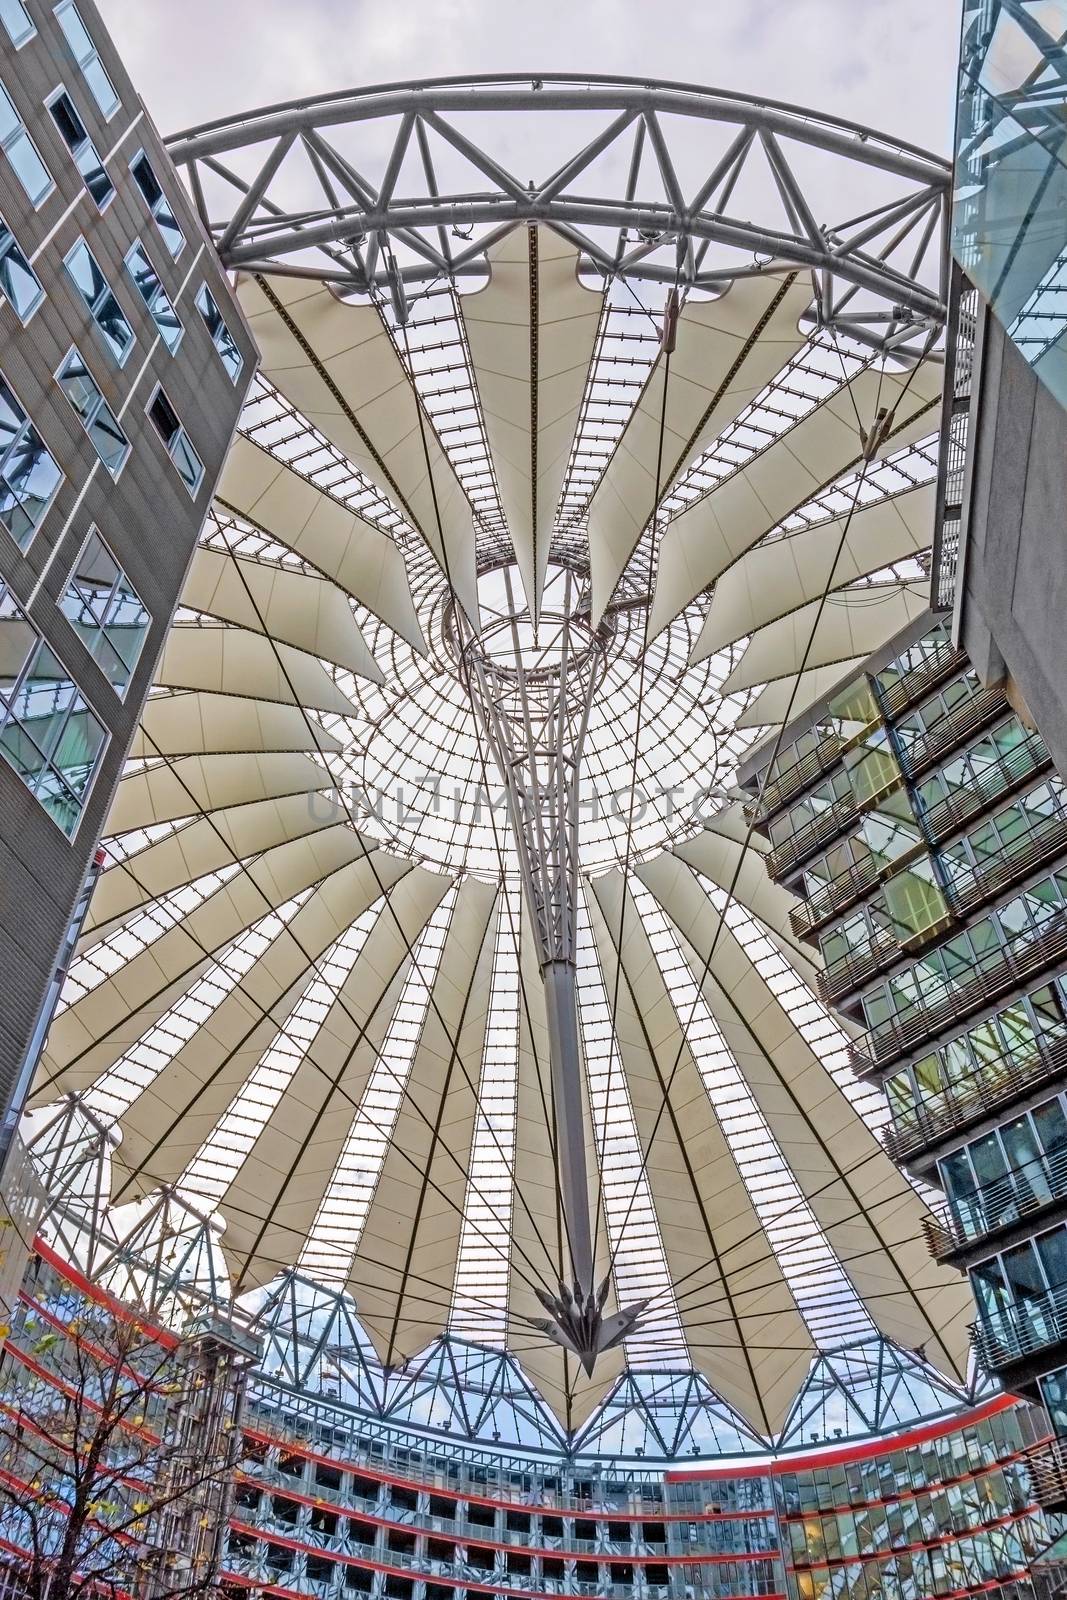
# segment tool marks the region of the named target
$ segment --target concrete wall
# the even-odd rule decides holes
[[[1067,776],[1067,414],[1027,364],[994,315],[982,307],[972,395],[969,484],[965,493],[964,549],[958,593],[960,641],[981,674],[991,683],[1007,674],[1009,698],[1023,702],[1049,746],[1060,773]]]
[[[38,34],[16,51],[0,27],[0,77],[56,183],[35,211],[5,157],[0,153],[0,211],[45,288],[46,298],[24,328],[8,301],[0,297],[0,368],[64,473],[64,481],[25,554],[0,527],[0,576],[75,679],[111,737],[75,837],[67,839],[4,759],[0,761],[0,1111],[5,1109],[125,758],[255,362],[254,345],[184,190],[90,0],[77,2],[122,103],[105,122],[46,0],[25,0]],[[151,628],[125,699],[119,698],[58,607],[74,562],[92,526],[97,526],[153,616]],[[117,481],[108,474],[53,375],[75,343],[130,439],[132,451]],[[109,279],[136,336],[136,346],[120,369],[110,357],[64,267],[64,256],[82,235]],[[43,102],[61,85],[70,93],[116,189],[103,214],[96,208]],[[170,355],[123,266],[125,253],[140,238],[186,327],[176,355]],[[194,500],[180,479],[144,412],[158,383],[162,383],[207,470]],[[144,148],[186,235],[185,248],[172,260],[130,172],[130,161]],[[225,371],[193,300],[206,280],[247,358],[237,387]]]

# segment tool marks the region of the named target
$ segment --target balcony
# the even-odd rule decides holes
[[[923,1223],[932,1256],[941,1263],[969,1248],[972,1244],[1046,1209],[1059,1200],[1067,1199],[1067,1148],[1047,1154],[1041,1154],[998,1180],[956,1200],[955,1204],[937,1208]]]
[[[872,976],[898,958],[901,953],[900,943],[889,930],[879,929],[867,946],[853,952],[819,972],[817,976],[817,987],[820,998],[827,1004],[836,1004],[842,997],[858,988]]]
[[[758,825],[818,779],[840,756],[844,743],[837,734],[829,734],[795,763],[782,770],[773,778],[767,779],[750,811],[756,817]]]
[[[1032,1359],[1067,1343],[1067,1283],[1062,1283],[1022,1302],[1016,1302],[995,1311],[983,1311],[970,1330],[974,1349],[982,1365],[991,1373],[1032,1365],[1039,1371],[1042,1365]]]
[[[790,922],[793,933],[800,938],[810,938],[821,925],[849,907],[879,880],[883,870],[875,856],[869,856],[865,861],[856,864],[826,883],[817,893],[790,910]]]
[[[1007,846],[1001,854],[952,882],[950,898],[954,909],[960,913],[968,913],[1012,885],[1021,881],[1045,862],[1067,850],[1067,816],[1059,815],[1045,819],[1036,827]]]
[[[956,833],[1051,764],[1048,748],[1038,734],[1033,734],[985,772],[983,784],[950,795],[926,812],[923,819],[924,831],[929,841],[939,842]],[[790,910],[791,929],[798,937],[807,938],[822,924],[846,909],[876,883],[886,870],[870,858],[830,881],[814,896]]]
[[[1024,1459],[1030,1478],[1034,1498],[1039,1506],[1047,1513],[1059,1513],[1067,1511],[1067,1440],[1053,1437],[1024,1451]]]
[[[851,795],[845,795],[830,805],[826,810],[803,825],[790,837],[771,849],[765,857],[767,870],[774,879],[779,877],[827,843],[845,828],[858,815],[856,802]]]
[[[954,647],[947,638],[920,662],[906,672],[891,686],[877,688],[877,696],[884,710],[892,716],[898,716],[939,682],[968,665],[965,652]]]
[[[861,1075],[886,1066],[925,1046],[927,1042],[962,1018],[991,1003],[1067,956],[1067,912],[1060,910],[1038,929],[1029,929],[1009,941],[984,953],[975,963],[970,976],[936,1000],[913,1005],[905,1016],[891,1017],[868,1031],[865,1050],[853,1046],[850,1053],[853,1069]]]
[[[1045,1082],[1057,1079],[1067,1073],[1067,1042],[1066,1038],[1049,1043],[1042,1041],[1032,1055],[1023,1058],[1006,1055],[986,1063],[982,1071],[896,1118],[885,1132],[885,1146],[892,1159],[900,1165],[912,1160],[916,1155],[1004,1108]]]
[[[901,765],[906,774],[913,777],[926,770],[948,753],[954,750],[996,716],[1008,708],[1003,691],[998,688],[986,688],[979,691],[955,707],[923,735],[901,753]]]

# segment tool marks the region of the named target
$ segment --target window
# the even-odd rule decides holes
[[[89,137],[76,107],[66,91],[60,91],[49,103],[49,109],[58,131],[66,144],[99,210],[103,211],[114,195],[114,186]]]
[[[57,376],[60,386],[78,415],[102,461],[112,476],[117,477],[130,451],[130,444],[111,408],[107,404],[77,349],[71,351]]]
[[[109,119],[119,107],[120,101],[89,34],[72,0],[64,0],[55,10],[55,15],[84,78],[105,120]]]
[[[205,283],[201,288],[196,298],[196,305],[203,319],[224,366],[232,381],[236,384],[243,367],[243,359],[212,294]]]
[[[36,29],[21,0],[0,0],[0,19],[12,43],[17,49],[35,35]]]
[[[87,704],[67,670],[35,630],[7,589],[0,585],[0,625],[3,629],[5,646],[0,674],[0,753],[68,837],[74,833],[89,794],[106,740],[106,730]]]
[[[92,530],[72,572],[59,607],[120,696],[125,692],[140,654],[151,619],[132,584],[97,532]]]
[[[9,302],[23,323],[27,321],[44,297],[44,292],[41,284],[15,239],[12,232],[0,217],[0,292]]]
[[[142,150],[131,163],[131,173],[158,227],[171,256],[177,259],[185,243],[184,235],[162,190],[149,159]]]
[[[148,407],[148,414],[176,468],[191,494],[195,496],[203,477],[203,466],[162,387],[157,389]]]
[[[5,89],[0,84],[0,144],[32,204],[37,208],[54,186],[52,177],[44,164]]]
[[[172,355],[177,349],[184,330],[158,275],[141,244],[137,242],[126,257],[127,269],[150,314],[161,337]]]
[[[120,366],[134,346],[134,335],[129,323],[97,262],[83,240],[79,240],[66,258],[66,267],[72,279],[111,353]]]
[[[19,548],[25,551],[42,520],[62,479],[62,473],[4,379],[0,376],[0,520]]]

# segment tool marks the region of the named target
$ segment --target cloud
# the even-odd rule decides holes
[[[99,0],[101,11],[153,116],[164,132],[269,102],[384,81],[462,73],[560,71],[645,75],[699,82],[804,105],[890,131],[916,144],[947,151],[951,135],[959,6],[909,0],[676,0],[515,0],[296,0],[185,0],[180,9],[168,0]]]

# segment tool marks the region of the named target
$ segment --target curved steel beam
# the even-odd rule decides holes
[[[403,287],[484,271],[487,237],[454,252],[448,236],[533,222],[551,225],[580,248],[589,265],[605,274],[667,282],[717,290],[739,275],[798,266],[811,274],[818,322],[833,326],[857,293],[873,296],[911,331],[944,321],[950,163],[878,131],[792,106],[685,84],[619,78],[554,75],[431,80],[378,86],[267,107],[184,131],[167,141],[173,160],[189,169],[190,184],[225,265],[254,270],[308,272],[307,250],[321,253],[323,278],[363,294],[382,287],[403,307]],[[520,179],[449,119],[471,113],[609,113],[612,120],[540,183]],[[796,144],[818,149],[831,158],[878,170],[905,188],[866,215],[831,227],[815,221],[826,201],[807,192],[789,157]],[[667,137],[685,120],[729,124],[738,130],[725,153],[687,197]],[[333,129],[400,119],[379,192],[328,139]],[[730,204],[739,178],[752,160],[764,162],[780,201],[780,214],[747,221]],[[580,183],[599,155],[633,137],[629,183],[617,193],[588,193]],[[305,153],[312,171],[310,201],[295,211],[271,198],[271,186],[291,150]],[[429,154],[428,138],[438,139],[480,176],[461,190],[438,187]],[[407,153],[418,146],[428,179],[425,193],[401,177]],[[239,149],[257,173],[248,180],[225,166],[220,158]],[[749,255],[749,261],[704,262],[710,245]],[[643,151],[653,175],[653,192],[638,192]],[[204,198],[207,175],[224,215],[212,216]],[[618,233],[617,249],[582,230]],[[677,245],[680,267],[661,254]]]
[[[505,197],[457,196],[444,201],[401,202],[394,206],[365,211],[357,209],[288,231],[268,232],[220,252],[224,265],[231,267],[263,266],[286,253],[321,245],[351,242],[358,226],[358,236],[401,228],[451,226],[460,214],[463,224],[538,222],[631,229],[655,233],[666,238],[687,237],[721,243],[768,257],[764,268],[801,265],[816,271],[832,271],[835,276],[882,296],[893,295],[901,307],[937,322],[944,320],[945,306],[939,295],[872,258],[838,253],[828,247],[817,248],[810,238],[762,229],[748,223],[710,215],[692,216],[664,206],[632,205],[614,201],[542,201],[535,195],[522,200]],[[403,273],[406,282],[445,276],[442,270],[429,264]],[[638,264],[629,274],[673,282],[674,272]],[[719,283],[740,275],[735,271],[715,275]],[[388,283],[388,275],[377,274],[362,281]],[[596,247],[588,240],[585,247],[594,260]]]
[[[779,102],[766,101],[698,85],[611,77],[562,74],[540,77],[527,74],[521,76],[430,79],[359,89],[329,96],[308,97],[214,121],[174,134],[165,142],[173,160],[179,164],[292,133],[349,122],[433,111],[439,114],[472,111],[629,111],[679,115],[749,125],[887,170],[920,183],[948,185],[952,163],[871,128]]]

